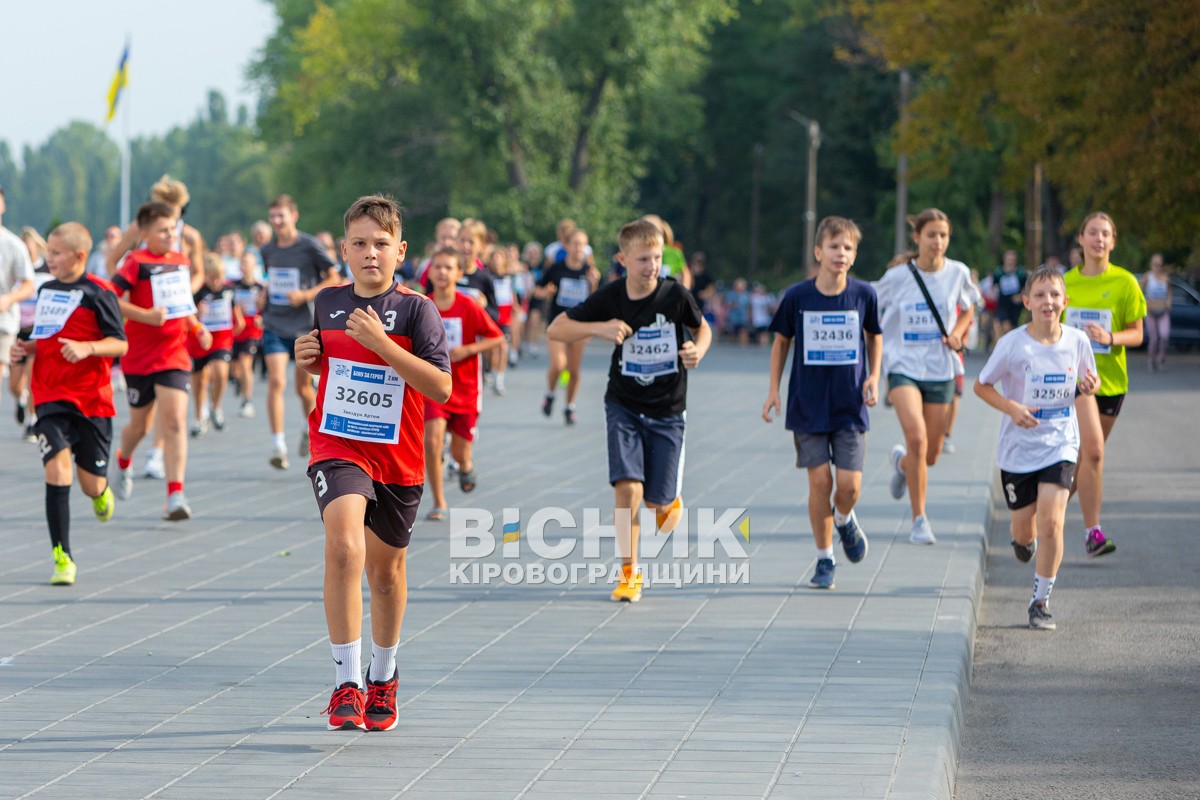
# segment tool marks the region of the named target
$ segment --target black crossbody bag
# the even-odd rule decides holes
[[[930,294],[924,281],[915,265],[910,261],[907,266],[918,286],[932,314],[941,334],[944,338],[948,338],[948,333],[936,305],[932,299]],[[958,350],[954,350],[950,348],[953,352],[961,353],[965,355],[969,352],[966,347],[962,347]]]

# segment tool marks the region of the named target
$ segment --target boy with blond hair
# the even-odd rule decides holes
[[[626,268],[626,276],[592,293],[586,300],[558,315],[546,333],[549,339],[568,343],[595,336],[614,343],[605,398],[609,476],[615,492],[614,522],[618,552],[622,564],[620,582],[611,594],[612,601],[639,602],[644,580],[637,561],[640,528],[637,515],[642,504],[655,509],[659,529],[666,533],[674,528],[683,512],[681,500],[687,371],[698,366],[711,344],[711,331],[691,293],[678,282],[660,278],[664,241],[658,228],[643,219],[626,224],[620,231],[618,261]]]
[[[81,489],[92,499],[94,513],[101,523],[112,518],[115,502],[107,483],[108,463],[115,412],[110,375],[113,358],[125,354],[127,347],[117,296],[110,282],[86,272],[92,241],[86,227],[70,221],[56,227],[49,237],[46,260],[53,277],[40,288],[30,341],[16,344],[21,352],[37,353],[32,366],[31,391],[37,418],[35,429],[45,474],[45,508],[55,564],[51,585],[72,585],[77,575],[69,540],[70,519],[69,496],[76,464]]]

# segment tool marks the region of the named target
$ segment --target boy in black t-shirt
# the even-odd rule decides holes
[[[687,375],[685,369],[696,368],[711,344],[711,331],[691,293],[674,279],[660,280],[663,248],[663,234],[648,221],[640,220],[625,225],[620,232],[618,261],[628,270],[625,278],[610,283],[556,318],[547,331],[548,338],[570,343],[593,335],[615,343],[605,398],[610,483],[614,486],[617,545],[622,562],[622,577],[611,598],[615,601],[638,602],[644,580],[636,562],[639,537],[638,512],[642,503],[655,510],[659,529],[669,533],[682,515],[681,487]]]

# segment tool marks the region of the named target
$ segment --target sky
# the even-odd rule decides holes
[[[129,83],[122,98],[131,137],[162,134],[174,127],[189,124],[205,106],[210,89],[224,93],[232,118],[242,103],[253,113],[257,99],[245,76],[246,69],[274,30],[276,19],[272,5],[262,0],[0,0],[0,140],[6,140],[18,162],[26,144],[37,148],[54,131],[77,119],[104,127],[108,91],[127,36],[130,40]],[[124,133],[121,107],[107,130],[115,141]]]

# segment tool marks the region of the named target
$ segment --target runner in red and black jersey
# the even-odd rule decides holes
[[[243,253],[241,261],[242,277],[233,285],[236,301],[244,318],[244,326],[234,336],[232,373],[236,380],[240,399],[239,417],[252,418],[256,415],[253,403],[254,361],[260,350],[263,334],[262,320],[259,303],[267,288],[261,279],[259,263],[252,252]]]
[[[75,581],[76,567],[71,556],[69,538],[69,492],[73,479],[72,454],[76,462],[82,491],[93,499],[94,512],[100,521],[111,519],[115,502],[106,480],[115,412],[110,376],[113,358],[124,354],[127,346],[116,295],[110,282],[86,273],[86,265],[92,242],[88,230],[78,223],[66,223],[56,227],[49,237],[46,259],[53,278],[40,288],[29,342],[18,341],[15,350],[34,353],[31,391],[37,418],[35,429],[45,471],[47,520],[56,564],[50,583],[67,586]]]
[[[177,230],[174,209],[165,203],[149,202],[138,209],[137,222],[146,247],[130,253],[112,280],[122,298],[120,304],[130,348],[122,360],[130,408],[130,422],[123,428],[117,457],[120,474],[116,496],[126,500],[133,490],[132,454],[153,423],[156,410],[162,422],[168,498],[164,519],[175,521],[189,518],[191,513],[183,491],[187,452],[186,421],[191,362],[185,345],[189,330],[199,335],[201,344],[208,347],[212,336],[198,323],[193,296],[202,283],[203,273],[193,274],[186,256],[172,250]]]
[[[433,286],[432,297],[438,309],[446,335],[449,358],[452,364],[453,390],[449,400],[441,404],[425,400],[425,443],[426,473],[432,494],[433,508],[426,518],[433,521],[444,520],[447,511],[442,474],[442,449],[446,431],[451,432],[451,454],[458,466],[460,486],[463,492],[473,491],[477,482],[473,467],[472,445],[482,404],[481,385],[483,368],[481,355],[501,345],[504,334],[475,300],[458,290],[457,283],[461,275],[461,257],[452,247],[435,252],[427,271]]]
[[[234,285],[226,282],[224,262],[216,253],[210,253],[205,256],[204,274],[205,283],[193,297],[201,325],[212,335],[208,348],[202,347],[196,334],[188,334],[187,349],[192,361],[192,385],[195,419],[191,431],[192,436],[198,438],[208,431],[209,421],[220,432],[225,426],[222,402],[228,380],[235,336],[245,325],[241,310],[236,302]]]
[[[315,300],[314,329],[295,340],[296,365],[319,379],[315,408],[309,419],[311,458],[308,472],[326,530],[324,604],[336,674],[335,688],[327,708],[330,729],[390,730],[397,724],[396,691],[398,680],[396,653],[407,596],[406,553],[424,480],[423,408],[426,397],[444,403],[450,396],[452,383],[444,329],[433,301],[396,284],[395,273],[405,254],[398,206],[389,197],[362,196],[346,211],[343,253],[354,283],[322,290]],[[370,591],[372,655],[365,684],[361,675],[362,575],[365,568]]]

